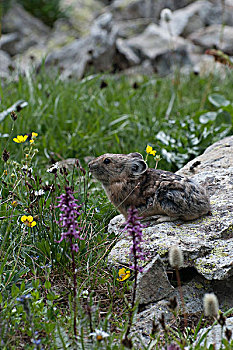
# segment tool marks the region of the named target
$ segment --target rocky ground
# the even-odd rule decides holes
[[[81,78],[86,72],[116,72],[123,71],[127,73],[136,72],[147,74],[158,73],[162,76],[171,72],[178,66],[185,70],[199,72],[203,70],[208,72],[213,69],[214,55],[206,55],[206,50],[215,49],[220,49],[229,56],[233,56],[233,0],[200,0],[196,1],[188,0],[152,0],[148,1],[140,0],[116,0],[112,1],[90,0],[63,0],[63,7],[70,7],[70,18],[58,20],[51,29],[24,10],[21,6],[16,4],[7,12],[2,21],[2,35],[0,43],[0,77],[5,78],[15,76],[19,70],[25,72],[34,67],[38,70],[44,61],[49,70],[53,67],[58,68],[62,78],[76,77]],[[167,6],[173,11],[171,19],[168,23],[160,18],[161,10]],[[218,60],[225,63],[224,58],[220,57]],[[214,52],[215,58],[219,54]]]

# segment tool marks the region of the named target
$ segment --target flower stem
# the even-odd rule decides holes
[[[134,282],[132,299],[131,306],[129,313],[129,321],[125,335],[125,339],[128,339],[128,336],[130,332],[133,322],[133,317],[134,309],[136,298],[137,281],[138,277],[138,270],[139,269],[135,268],[135,275]],[[137,254],[135,242],[136,240],[135,234],[136,233],[132,232],[133,244],[133,252],[134,262],[134,266],[137,267]]]
[[[75,261],[74,252],[73,248],[72,237],[70,237],[71,254],[72,258],[72,263],[73,281],[73,296],[74,300],[73,301],[74,315],[73,328],[75,340],[77,337],[77,320],[76,322],[77,316],[77,275],[75,265]]]
[[[185,329],[187,326],[187,316],[184,300],[182,289],[180,277],[179,270],[178,268],[175,268],[177,281],[179,290],[180,297],[183,311],[184,323]]]

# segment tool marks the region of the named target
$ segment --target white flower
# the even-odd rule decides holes
[[[87,298],[89,294],[88,290],[83,290],[82,292],[82,296],[83,298]]]
[[[90,333],[90,337],[91,336],[95,337],[97,341],[100,341],[104,339],[105,338],[109,337],[109,334],[101,329],[100,330],[96,329],[95,332]]]
[[[51,166],[51,167],[47,169],[47,172],[52,173],[56,173],[59,166],[58,167],[58,163],[55,163],[55,164]]]
[[[32,173],[32,168],[29,168],[28,165],[23,165],[23,167],[21,169],[26,172],[27,171]]]
[[[41,196],[45,194],[45,193],[43,189],[38,190],[40,191],[36,191],[34,192],[35,196]]]
[[[164,8],[161,12],[160,17],[162,18],[160,19],[166,22],[170,22],[172,18],[172,12],[169,8]]]

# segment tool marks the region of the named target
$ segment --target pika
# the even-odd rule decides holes
[[[135,207],[138,211],[139,216],[143,219],[148,220],[153,219],[158,223],[166,221],[173,221],[179,219],[186,221],[195,219],[210,212],[210,203],[205,188],[188,177],[178,175],[168,171],[149,168],[140,153],[120,154],[110,154],[106,153],[88,163],[90,171],[96,179],[100,181],[109,199],[121,214],[127,219],[127,212],[130,207]]]

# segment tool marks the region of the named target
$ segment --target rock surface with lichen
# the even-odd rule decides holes
[[[151,224],[143,229],[144,235],[144,249],[146,253],[147,260],[144,264],[149,264],[151,270],[155,270],[154,275],[159,275],[162,281],[168,279],[166,286],[163,290],[164,295],[158,292],[160,285],[157,279],[152,278],[148,273],[139,277],[138,296],[140,306],[137,321],[134,326],[133,333],[140,335],[144,342],[148,342],[153,318],[157,320],[164,312],[167,322],[172,321],[172,315],[167,306],[167,299],[176,296],[179,300],[179,293],[176,283],[176,277],[173,269],[169,266],[168,257],[168,252],[171,246],[176,245],[180,247],[184,255],[184,266],[180,271],[181,279],[183,286],[183,291],[186,302],[186,311],[190,317],[198,317],[202,311],[202,297],[207,292],[213,292],[219,297],[220,307],[233,307],[232,291],[231,287],[233,279],[233,196],[233,135],[209,146],[204,153],[193,160],[176,173],[188,176],[192,178],[206,186],[210,196],[211,208],[211,214],[189,222],[178,221],[174,222],[167,222],[155,225]],[[109,233],[113,232],[119,236],[119,240],[109,255],[109,264],[116,266],[127,266],[129,262],[129,248],[131,243],[122,226],[124,219],[120,214],[112,219],[109,225]],[[145,293],[143,286],[150,291],[154,290],[154,293]],[[160,257],[159,264],[156,256]],[[181,303],[179,303],[181,312],[182,313]],[[147,265],[144,270],[147,271]],[[150,264],[154,260],[154,264]]]
[[[167,263],[168,251],[172,245],[177,245],[182,249],[185,259],[185,267],[194,267],[204,277],[210,280],[214,279],[221,280],[233,275],[233,217],[232,213],[233,209],[233,200],[232,196],[233,186],[233,137],[228,137],[221,141],[216,143],[208,148],[203,154],[190,162],[176,173],[188,176],[206,186],[210,196],[211,208],[211,214],[189,222],[176,221],[153,225],[153,221],[148,227],[144,228],[144,247],[149,262],[157,253]],[[130,242],[126,234],[123,232],[121,238],[109,255],[109,261],[113,263],[127,264],[128,255],[127,253]],[[109,227],[109,232],[114,232],[118,235],[122,229],[118,227],[123,222],[124,218],[120,215],[111,220]]]

